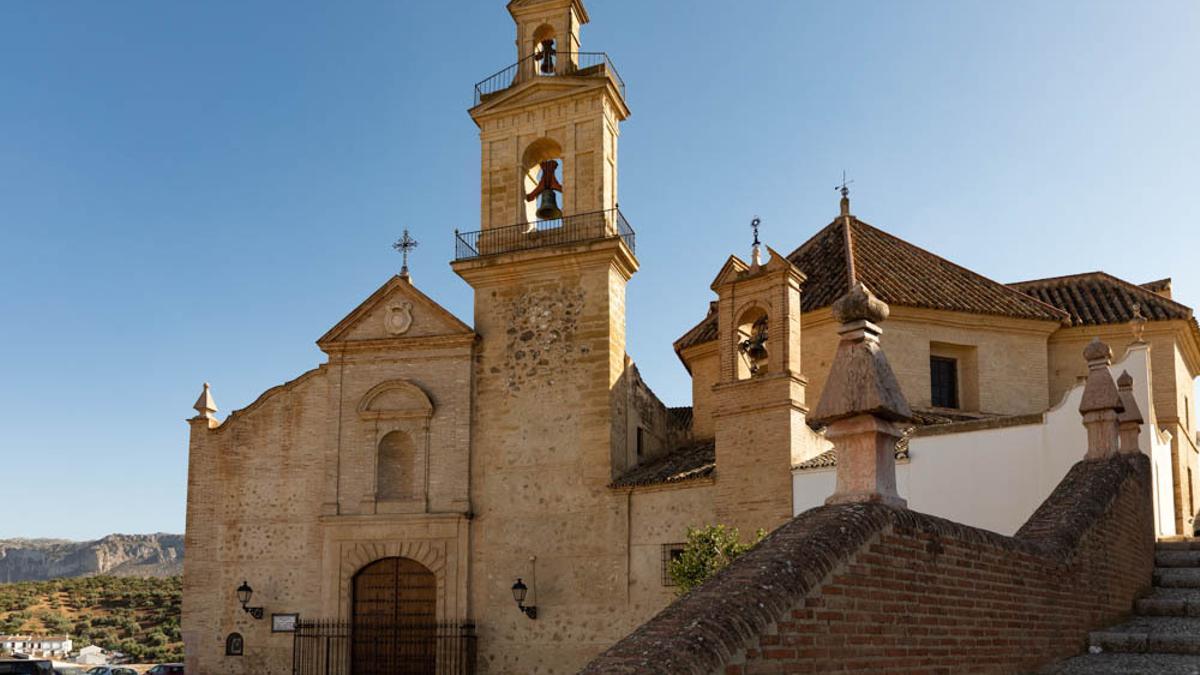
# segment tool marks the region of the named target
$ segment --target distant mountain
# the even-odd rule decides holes
[[[112,534],[97,540],[82,542],[52,539],[18,539],[0,540],[0,583],[47,580],[53,578],[104,575],[148,577],[168,577],[182,574],[183,557],[183,535],[157,533],[145,535]]]

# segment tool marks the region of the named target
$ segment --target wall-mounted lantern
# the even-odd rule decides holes
[[[529,588],[524,584],[521,578],[518,578],[516,582],[512,587],[512,591],[513,597],[517,604],[519,610],[526,614],[531,619],[537,619],[537,610],[535,606],[525,606],[524,602]]]
[[[243,609],[255,619],[260,620],[264,617],[264,607],[252,607],[248,606],[253,594],[253,590],[244,579],[242,584],[236,590],[237,597],[241,604]]]

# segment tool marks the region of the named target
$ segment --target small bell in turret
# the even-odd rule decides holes
[[[753,334],[738,345],[740,349],[745,355],[749,363],[749,368],[751,375],[759,375],[765,373],[768,359],[768,352],[766,346],[768,339],[768,324],[765,316],[755,321],[752,328]]]
[[[527,195],[526,200],[531,201],[538,200],[538,206],[535,214],[538,220],[553,220],[562,218],[563,214],[558,205],[555,192],[560,192],[562,188],[555,175],[559,163],[554,160],[547,160],[540,163],[541,177],[536,187]]]

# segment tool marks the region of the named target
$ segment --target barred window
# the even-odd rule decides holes
[[[957,363],[956,359],[934,356],[930,356],[931,402],[933,406],[945,408],[959,408]]]
[[[670,563],[678,558],[683,554],[686,544],[684,543],[670,543],[668,544],[662,544],[662,584],[665,586],[673,586],[677,585],[671,577],[669,570]]]

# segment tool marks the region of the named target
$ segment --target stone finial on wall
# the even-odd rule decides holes
[[[879,342],[881,330],[877,324],[886,319],[890,309],[861,283],[855,282],[848,293],[833,304],[833,316],[842,324],[839,330],[840,342],[819,402],[810,420],[827,425],[826,436],[834,445],[838,460],[835,493],[826,500],[827,504],[858,502],[880,502],[903,508],[907,502],[897,493],[895,474],[895,445],[903,434],[897,423],[912,420],[912,413]]]
[[[1119,445],[1119,426],[1118,415],[1124,410],[1119,393],[1108,368],[1112,358],[1111,348],[1096,337],[1082,351],[1089,369],[1079,410],[1083,416],[1083,424],[1087,428],[1088,446],[1084,459],[1091,460],[1105,459],[1117,454]]]
[[[1124,410],[1118,415],[1119,431],[1119,452],[1123,454],[1135,454],[1140,452],[1138,444],[1141,428],[1144,420],[1133,394],[1133,378],[1127,371],[1123,371],[1117,382],[1118,394]]]
[[[205,382],[203,386],[203,390],[193,407],[197,412],[199,418],[210,419],[215,419],[215,414],[218,410],[212,395],[209,383]]]

